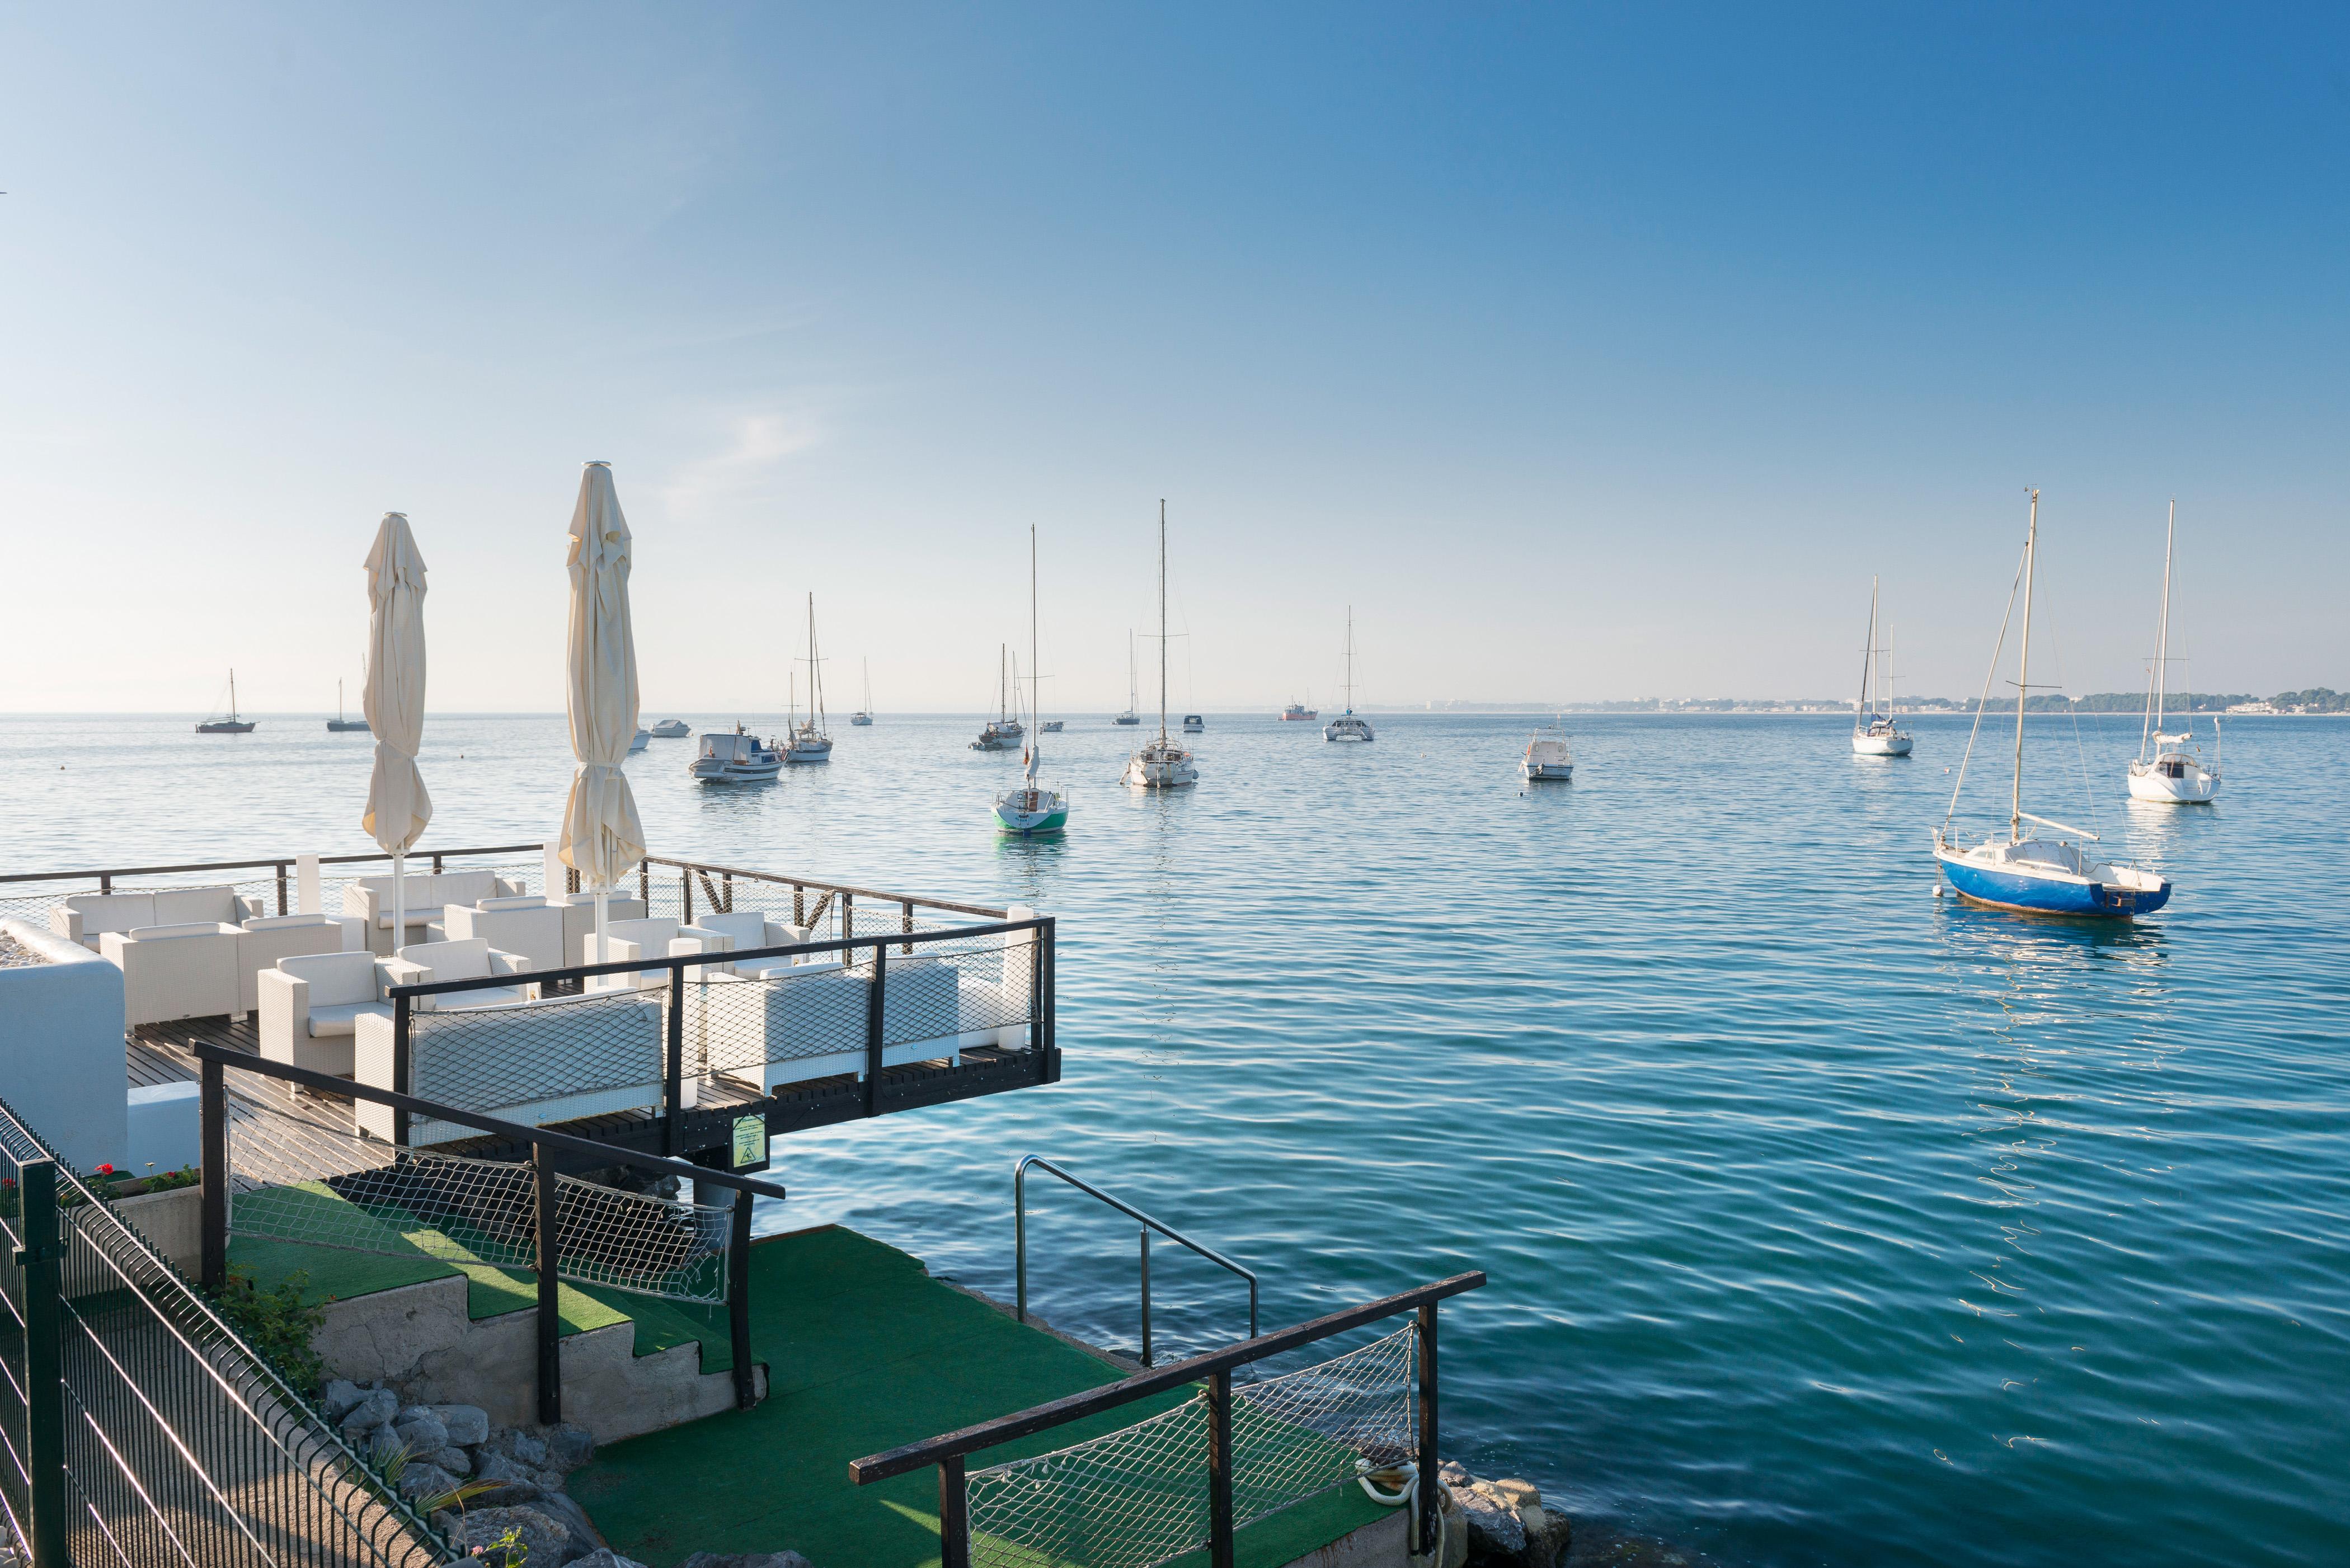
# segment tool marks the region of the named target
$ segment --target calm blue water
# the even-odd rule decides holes
[[[656,849],[990,901],[1030,900],[1062,917],[1064,1085],[781,1143],[777,1168],[797,1195],[773,1223],[840,1219],[915,1250],[942,1273],[1010,1294],[1009,1163],[1028,1149],[1055,1155],[1262,1270],[1270,1324],[1473,1266],[1494,1282],[1445,1312],[1448,1447],[1482,1471],[1527,1473],[1573,1511],[1738,1563],[2309,1563],[2350,1562],[2350,1162],[2343,805],[2350,723],[2247,721],[2228,736],[2228,798],[2212,810],[2128,808],[2119,781],[2136,722],[2048,723],[2033,753],[2042,814],[2081,820],[2085,763],[2102,825],[2178,882],[2170,909],[2131,929],[2037,923],[1939,900],[1928,848],[1966,732],[1963,721],[1922,721],[1914,761],[1855,760],[1835,718],[1578,718],[1576,783],[1523,794],[1511,769],[1525,727],[1513,719],[1387,717],[1374,748],[1326,747],[1314,727],[1221,714],[1197,743],[1205,782],[1177,798],[1130,799],[1113,782],[1134,732],[1076,719],[1047,770],[1075,793],[1075,830],[1058,845],[999,842],[986,804],[1018,762],[965,751],[969,721],[895,719],[840,736],[835,763],[755,791],[700,793],[682,777],[690,742],[658,742],[631,766]],[[369,742],[278,720],[249,738],[195,738],[186,720],[0,720],[0,868],[359,848]],[[545,837],[556,826],[569,767],[559,719],[434,720],[423,760],[442,846]],[[1134,1235],[1050,1189],[1037,1195],[1035,1303],[1071,1330],[1132,1345]],[[1177,1350],[1238,1331],[1241,1297],[1211,1271],[1159,1251],[1160,1340]],[[1996,735],[1977,798],[2005,810]]]

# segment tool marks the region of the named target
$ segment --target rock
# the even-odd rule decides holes
[[[1476,1479],[1459,1461],[1445,1461],[1439,1468],[1439,1480],[1447,1487],[1467,1487]]]
[[[472,1459],[463,1448],[446,1447],[430,1458],[431,1463],[456,1477],[469,1477],[473,1471]]]
[[[326,1384],[319,1401],[320,1408],[329,1424],[338,1425],[367,1397],[367,1392],[348,1379],[331,1379]]]
[[[425,1407],[441,1419],[448,1430],[448,1444],[456,1447],[472,1447],[486,1441],[491,1431],[486,1411],[480,1407],[468,1405],[432,1405]]]
[[[403,1469],[396,1487],[402,1498],[412,1502],[421,1498],[438,1496],[453,1490],[458,1483],[456,1478],[445,1470],[428,1463],[411,1462]]]
[[[1503,1478],[1490,1483],[1492,1488],[1510,1506],[1523,1516],[1531,1509],[1539,1509],[1543,1506],[1539,1490],[1532,1483],[1518,1478]]]
[[[537,1501],[529,1505],[563,1523],[579,1546],[581,1556],[586,1554],[600,1544],[600,1539],[581,1506],[561,1490],[545,1490]]]
[[[474,1479],[494,1483],[493,1489],[479,1495],[478,1501],[494,1506],[506,1506],[535,1502],[541,1493],[540,1473],[488,1446],[477,1449],[473,1464]]]
[[[1488,1482],[1473,1481],[1466,1486],[1447,1486],[1448,1492],[1461,1509],[1466,1524],[1470,1561],[1480,1563],[1493,1563],[1514,1565],[1522,1562],[1526,1544],[1526,1530],[1518,1514]]]
[[[377,1426],[366,1434],[367,1456],[370,1463],[380,1469],[407,1451],[393,1429],[388,1426]]]
[[[346,1440],[356,1443],[360,1438],[389,1422],[400,1407],[397,1397],[388,1390],[377,1390],[367,1394],[346,1414],[339,1425]]]
[[[524,1464],[535,1469],[544,1468],[548,1458],[546,1441],[518,1429],[510,1429],[504,1436],[504,1441],[498,1445],[504,1453]]]
[[[608,1547],[603,1547],[577,1560],[576,1568],[646,1568],[646,1565],[619,1555]]]
[[[430,1410],[420,1407],[412,1407],[400,1412],[394,1422],[394,1430],[411,1453],[421,1455],[434,1453],[450,1445],[450,1436],[445,1424]]]
[[[1538,1507],[1522,1511],[1521,1517],[1528,1531],[1528,1558],[1538,1568],[1555,1568],[1567,1561],[1572,1546],[1572,1527],[1568,1516],[1558,1509]]]
[[[530,1564],[537,1568],[547,1568],[586,1554],[561,1522],[533,1507],[473,1508],[459,1518],[448,1537],[461,1555],[479,1553],[482,1568],[506,1568],[506,1553],[492,1547],[511,1530],[515,1532]]]
[[[570,1423],[562,1423],[547,1429],[546,1438],[547,1468],[568,1471],[585,1466],[593,1456],[596,1446],[593,1435],[585,1428]]]

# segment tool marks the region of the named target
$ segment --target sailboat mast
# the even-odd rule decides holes
[[[1165,742],[1167,733],[1166,722],[1167,715],[1166,696],[1168,673],[1166,598],[1166,538],[1165,503],[1162,497],[1159,524],[1159,588],[1161,654],[1161,676],[1159,739]]]
[[[1860,695],[1856,701],[1856,722],[1868,715],[1870,689],[1873,675],[1875,627],[1877,607],[1877,579],[1873,576],[1871,607],[1864,651],[1864,674]]]
[[[2163,727],[2167,697],[2168,634],[2168,616],[2171,584],[2176,505],[2174,497],[2170,504],[2166,533],[2166,552],[2162,605],[2159,621],[2157,670],[2155,728],[2158,736]]]
[[[1349,715],[1352,711],[1351,681],[1352,656],[1353,652],[1352,637],[1351,605],[1347,608],[1346,644],[1346,701],[1345,711]]]
[[[231,722],[236,722],[239,717],[236,701],[234,670],[232,668],[229,680],[231,701],[231,711],[229,715]]]
[[[2023,722],[2029,690],[2029,643],[2032,620],[2032,604],[2036,558],[2036,519],[2038,490],[2031,490],[2031,509],[2025,556],[2024,616],[2020,659],[2013,780],[2012,794],[2011,843],[2021,842],[2021,777],[2023,752]]]
[[[1040,691],[1038,670],[1036,535],[1035,527],[1032,524],[1031,532],[1032,552],[1032,682],[1031,722],[1041,729],[1040,710]],[[1032,739],[1032,750],[1035,743]]]

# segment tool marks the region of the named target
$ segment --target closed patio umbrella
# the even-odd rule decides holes
[[[426,592],[426,569],[404,514],[386,513],[366,560],[370,607],[369,648],[362,706],[375,741],[374,764],[362,827],[393,859],[394,879],[392,947],[396,950],[405,938],[404,860],[432,817],[432,802],[414,762],[421,744],[426,687],[426,651],[421,607]]]
[[[628,590],[633,545],[607,462],[586,463],[569,531],[570,597],[567,659],[568,729],[577,767],[567,804],[559,850],[562,860],[588,878],[595,896],[598,962],[608,958],[608,891],[644,856],[643,833],[628,780],[620,769],[639,725],[639,691]]]

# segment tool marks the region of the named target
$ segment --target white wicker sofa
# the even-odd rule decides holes
[[[393,933],[395,877],[388,876],[358,878],[344,886],[344,913],[362,919],[369,951],[388,957],[400,947],[425,940],[427,926],[442,919],[443,907],[452,904],[476,905],[485,899],[518,896],[525,891],[520,883],[501,878],[490,871],[480,869],[406,874],[404,891],[405,932]]]
[[[664,1091],[664,1009],[658,993],[622,992],[412,1012],[408,1082],[393,1082],[394,1023],[388,1015],[359,1018],[353,1063],[356,1081],[505,1120],[539,1126],[625,1110],[660,1108]],[[481,1137],[479,1128],[418,1116],[410,1121],[409,1142],[415,1147]],[[360,1132],[390,1141],[394,1135],[391,1107],[355,1101],[355,1122]]]
[[[126,933],[140,928],[181,925],[199,922],[234,924],[262,914],[262,899],[239,896],[233,886],[221,885],[140,891],[70,895],[49,910],[49,925],[54,933],[99,951],[101,935],[109,931]]]

